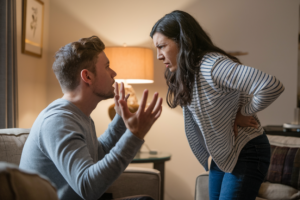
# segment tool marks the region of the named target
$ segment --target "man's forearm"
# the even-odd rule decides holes
[[[122,117],[117,114],[116,114],[114,118],[110,124],[109,125],[107,130],[99,137],[98,136],[99,147],[97,148],[102,148],[103,151],[107,153],[112,149],[126,131],[126,127],[123,121]]]

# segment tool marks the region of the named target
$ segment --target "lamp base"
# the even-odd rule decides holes
[[[138,104],[138,101],[134,90],[133,87],[125,82],[124,84],[125,94],[125,95],[130,94],[130,95],[127,101],[128,105],[133,104]],[[120,89],[120,85],[119,83],[119,87]]]

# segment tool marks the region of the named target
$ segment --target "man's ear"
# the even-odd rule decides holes
[[[81,79],[86,83],[90,85],[92,83],[93,75],[89,70],[85,69],[82,70],[80,76],[81,74]]]

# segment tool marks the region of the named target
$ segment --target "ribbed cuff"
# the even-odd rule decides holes
[[[131,160],[132,160],[141,147],[144,142],[145,141],[140,139],[132,133],[127,129],[125,133],[122,136],[116,145],[116,147],[115,149],[117,154],[124,156],[126,159]]]
[[[247,104],[241,107],[241,114],[244,116],[252,116],[256,113],[252,113],[250,114],[246,113],[246,107],[250,106],[248,105],[250,104]]]

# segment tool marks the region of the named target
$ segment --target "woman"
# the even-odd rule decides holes
[[[284,91],[284,87],[280,81],[274,77],[256,69],[242,65],[240,61],[214,45],[209,37],[194,18],[186,12],[180,11],[174,11],[161,18],[154,26],[150,34],[157,49],[157,59],[162,60],[166,67],[165,76],[168,87],[167,102],[170,107],[174,108],[179,104],[183,109],[186,135],[193,152],[201,164],[208,170],[208,157],[212,156],[209,178],[209,194],[210,200],[220,199],[225,200],[229,199],[254,200],[257,195],[260,186],[267,172],[270,158],[270,145],[257,117],[256,113],[266,108]]]

